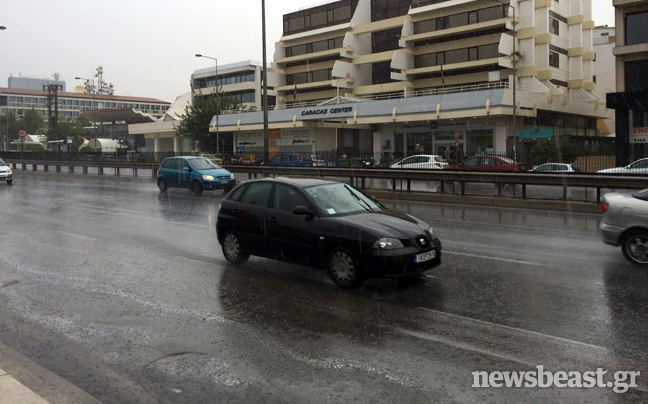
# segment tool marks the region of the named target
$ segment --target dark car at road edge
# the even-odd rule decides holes
[[[237,187],[222,201],[216,226],[217,236],[225,257],[231,263],[242,264],[252,255],[317,267],[324,267],[335,284],[343,288],[353,288],[368,278],[391,278],[416,276],[441,264],[441,243],[430,226],[420,219],[402,212],[388,209],[373,198],[346,184],[316,179],[271,178],[244,182]]]

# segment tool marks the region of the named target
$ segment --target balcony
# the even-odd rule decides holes
[[[478,33],[482,31],[487,31],[499,28],[506,28],[513,31],[512,18],[503,18],[501,19],[493,20],[480,23],[472,24],[441,30],[426,32],[402,37],[401,41],[405,43],[419,41],[427,39],[441,38],[468,33]]]

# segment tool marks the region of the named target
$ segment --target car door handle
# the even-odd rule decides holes
[[[272,223],[277,223],[277,218],[275,217],[271,217],[267,220]]]

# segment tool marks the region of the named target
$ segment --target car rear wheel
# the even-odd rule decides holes
[[[199,181],[194,180],[191,185],[191,189],[195,196],[201,196],[203,192],[203,188]]]
[[[223,238],[222,250],[225,257],[228,262],[238,265],[245,263],[249,258],[249,254],[243,252],[242,247],[241,241],[237,233],[233,231],[228,231]]]
[[[357,287],[361,283],[362,279],[361,273],[356,260],[353,255],[348,251],[346,249],[338,248],[331,253],[328,265],[328,271],[329,275],[335,284],[340,287],[345,289],[349,289]]]
[[[622,249],[625,256],[629,261],[636,265],[643,267],[648,267],[648,231],[640,230],[636,230],[628,233],[624,238],[622,245]]]
[[[158,185],[159,189],[161,192],[165,192],[168,190],[168,186],[166,182],[163,178],[159,178],[161,179],[158,179]]]

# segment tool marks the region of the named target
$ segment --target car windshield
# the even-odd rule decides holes
[[[515,162],[515,161],[507,157],[499,157],[501,160],[505,162],[510,164],[514,164]]]
[[[373,212],[385,210],[385,207],[362,192],[345,184],[337,183],[339,184],[330,184],[306,188],[307,192],[324,213],[327,216],[341,215],[362,212]]]
[[[0,157],[0,166],[3,165],[7,165],[4,160],[3,161]]]
[[[199,170],[205,170],[216,169],[220,168],[219,166],[210,161],[205,158],[193,158],[195,159],[190,159],[189,161],[193,168]]]

